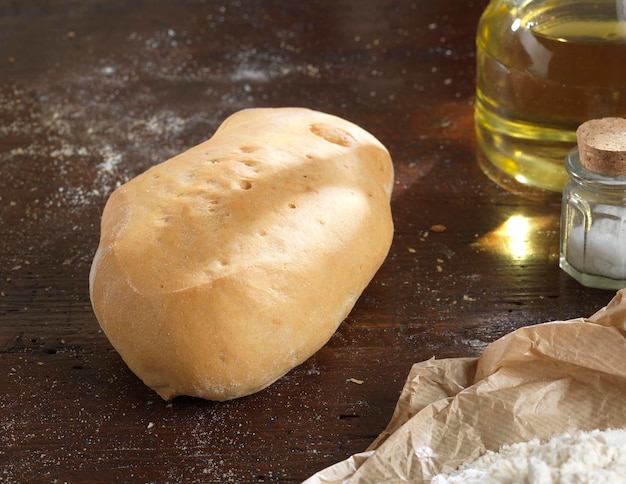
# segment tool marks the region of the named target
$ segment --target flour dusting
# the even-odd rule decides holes
[[[579,432],[557,436],[542,444],[536,439],[526,442],[504,446],[497,452],[489,451],[475,461],[465,464],[452,474],[435,476],[431,482],[435,484],[471,484],[500,483],[557,484],[592,483],[615,484],[626,483],[626,429],[599,431]]]
[[[8,141],[9,149],[2,154],[4,165],[0,170],[9,185],[23,185],[21,178],[30,185],[38,185],[41,179],[63,190],[53,190],[53,196],[38,200],[43,208],[68,207],[77,210],[93,205],[100,207],[111,191],[146,169],[208,139],[226,117],[236,111],[266,102],[267,83],[291,75],[306,75],[313,78],[319,77],[319,68],[306,63],[290,64],[285,56],[289,51],[287,47],[271,53],[258,51],[255,47],[242,46],[236,53],[227,53],[225,63],[202,64],[193,55],[195,43],[201,40],[182,30],[167,28],[149,34],[132,32],[125,39],[126,48],[123,52],[93,59],[68,71],[59,65],[51,65],[29,86],[9,82],[0,86],[0,122],[0,136]],[[35,160],[44,167],[45,173],[24,172],[24,166],[32,166]]]

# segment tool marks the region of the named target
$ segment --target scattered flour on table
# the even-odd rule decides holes
[[[489,451],[475,461],[464,464],[451,474],[434,476],[431,484],[525,483],[540,484],[561,483],[565,484],[584,483],[612,484],[626,483],[626,429],[615,430],[580,432],[560,435],[543,444],[536,439],[526,442],[504,446],[497,452]]]

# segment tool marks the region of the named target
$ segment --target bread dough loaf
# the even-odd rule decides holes
[[[327,342],[350,311],[386,257],[394,234],[389,200],[393,183],[393,166],[386,148],[368,132],[341,118],[302,108],[247,109],[229,117],[209,140],[146,171],[113,192],[102,214],[100,243],[90,272],[90,295],[95,314],[106,336],[133,372],[165,399],[184,394],[219,401],[240,397],[261,390],[310,357]]]

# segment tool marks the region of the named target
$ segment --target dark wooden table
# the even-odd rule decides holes
[[[609,301],[614,292],[584,288],[558,268],[560,196],[520,197],[491,182],[478,168],[473,123],[476,23],[486,1],[378,0],[240,1],[2,0],[0,6],[0,482],[296,482],[365,448],[385,428],[412,363],[427,359],[478,355],[488,343],[523,325],[590,315]],[[222,404],[184,397],[165,403],[129,371],[98,327],[88,297],[88,273],[99,235],[99,217],[110,190],[152,165],[206,139],[226,116],[245,107],[301,105],[342,116],[368,129],[388,147],[395,162],[396,184],[392,202],[397,233],[388,259],[339,330],[322,350],[268,389],[249,397]],[[433,225],[444,225],[446,231],[431,231]]]

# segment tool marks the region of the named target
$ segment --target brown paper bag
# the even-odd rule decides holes
[[[466,461],[473,460],[488,450],[497,451],[502,445],[528,441],[534,438],[544,441],[566,432],[626,427],[626,289],[619,292],[607,306],[590,317],[523,327],[490,344],[479,358],[433,359],[413,365],[389,425],[367,450],[318,473],[307,480],[305,484],[330,483],[428,482],[437,474],[450,472]]]

